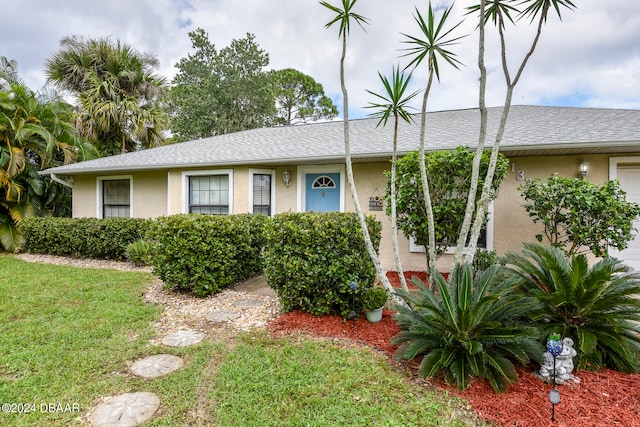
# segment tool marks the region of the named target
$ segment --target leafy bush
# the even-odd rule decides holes
[[[633,272],[616,258],[605,258],[590,267],[585,255],[566,256],[559,248],[528,242],[521,254],[508,253],[505,259],[519,279],[518,283],[526,294],[542,302],[541,308],[529,314],[545,336],[553,332],[573,338],[578,353],[576,366],[580,369],[597,369],[604,366],[624,372],[639,372],[640,366],[640,273]]]
[[[473,260],[472,265],[474,272],[485,270],[494,265],[496,265],[500,262],[496,252],[497,251],[484,249],[482,248],[478,248],[475,255]]]
[[[542,242],[544,236],[552,245],[564,250],[569,256],[578,253],[584,248],[589,250],[598,257],[607,256],[609,247],[613,247],[622,250],[626,248],[629,241],[633,239],[634,222],[640,214],[640,205],[626,201],[626,193],[621,189],[618,181],[607,181],[599,186],[578,178],[566,178],[554,175],[544,182],[539,179],[532,179],[519,189],[527,202],[524,207],[535,223],[541,222],[544,226],[544,234],[536,235],[537,241]]]
[[[485,378],[495,391],[504,391],[507,383],[512,383],[518,379],[512,360],[526,365],[531,359],[540,360],[543,350],[538,340],[538,330],[520,321],[535,305],[535,299],[521,296],[514,285],[516,281],[507,277],[502,267],[495,266],[474,275],[470,264],[463,264],[453,271],[448,284],[440,273],[435,274],[437,293],[416,278],[411,281],[419,287],[416,294],[397,291],[410,307],[398,307],[397,322],[402,331],[391,339],[392,344],[401,344],[396,353],[397,358],[411,359],[424,354],[419,371],[423,377],[442,376],[449,383],[456,384],[460,390],[467,388],[473,376]]]
[[[152,220],[136,218],[108,218],[104,219],[88,218],[25,217],[20,229],[25,239],[23,250],[27,252],[82,258],[106,259],[123,261],[127,259],[125,254],[127,246],[131,243],[143,238],[150,227]]]
[[[260,271],[262,265],[260,257],[264,241],[263,228],[269,218],[262,215],[235,215],[223,216],[182,214],[158,218],[154,223],[147,237],[154,242],[155,251],[152,259],[154,271],[169,288],[189,290],[198,296],[214,295],[223,287],[254,275]]]
[[[125,253],[129,261],[131,261],[134,265],[139,266],[143,266],[150,265],[152,261],[152,255],[154,248],[154,244],[150,241],[145,239],[141,239],[131,243],[126,247]]]
[[[384,306],[388,299],[388,295],[385,289],[380,287],[372,287],[364,290],[363,295],[363,308],[366,310],[375,310]]]
[[[376,275],[374,267],[366,250],[358,220],[355,213],[326,212],[328,213],[287,213],[276,215],[266,228],[266,246],[264,254],[265,274],[269,284],[277,293],[285,310],[300,309],[316,315],[331,313],[338,313],[345,317],[352,311],[358,313],[362,311],[362,290],[372,286]],[[371,216],[366,219],[375,248],[379,246],[381,235],[381,224]]]
[[[454,150],[437,151],[428,154],[425,158],[432,203],[435,227],[436,257],[440,257],[447,248],[456,244],[465,214],[472,173],[472,165],[475,154],[466,147],[459,147]],[[420,174],[419,157],[418,151],[413,151],[397,161],[397,204],[398,226],[408,239],[411,235],[419,245],[427,245],[429,240],[428,223]],[[508,160],[504,155],[499,154],[492,186],[494,197],[508,172]],[[485,151],[481,158],[478,188],[482,188],[490,160],[490,151]],[[388,183],[386,192],[387,214],[390,215],[390,184]],[[479,192],[476,197],[476,203],[481,197]]]

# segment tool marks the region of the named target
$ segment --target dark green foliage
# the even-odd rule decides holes
[[[476,251],[476,253],[473,259],[472,265],[474,272],[485,270],[494,265],[498,265],[499,261],[496,251],[479,248]]]
[[[573,338],[577,354],[577,369],[608,367],[624,372],[640,372],[640,274],[633,272],[617,259],[607,257],[590,267],[585,255],[568,256],[555,247],[533,243],[526,243],[522,254],[509,253],[505,259],[515,274],[523,291],[542,303],[541,308],[530,315],[544,335],[554,332]]]
[[[385,289],[377,286],[365,289],[363,293],[363,308],[366,310],[375,310],[384,306],[388,299],[388,295]]]
[[[287,213],[276,215],[266,228],[266,246],[264,255],[265,275],[271,287],[276,291],[285,310],[300,309],[316,315],[336,313],[348,318],[350,312],[360,313],[362,309],[362,290],[372,286],[376,275],[374,267],[367,252],[357,217],[355,213],[327,212],[329,213]],[[381,238],[381,224],[371,216],[366,219],[374,246],[378,248]]]
[[[205,296],[215,294],[223,287],[257,274],[261,269],[261,251],[264,244],[263,230],[265,223],[271,219],[262,215],[251,215],[247,214],[223,216],[184,214],[158,218],[153,224],[147,238],[154,242],[153,266],[155,272],[169,288],[188,290],[199,296]]]
[[[578,178],[567,178],[554,175],[544,181],[535,178],[520,188],[527,203],[523,206],[535,223],[541,222],[544,226],[544,237],[553,245],[565,251],[569,256],[589,249],[596,256],[607,256],[610,246],[623,251],[633,237],[634,222],[640,214],[640,205],[626,201],[626,195],[617,181],[607,181],[600,186]],[[543,242],[543,233],[536,236],[539,242]]]
[[[174,66],[179,70],[172,82],[173,86],[170,95],[172,111],[171,118],[171,127],[174,141],[183,141],[274,125],[276,121],[276,112],[275,97],[272,77],[265,69],[269,63],[269,55],[256,43],[254,35],[247,33],[245,38],[232,40],[229,46],[218,50],[203,29],[199,28],[189,33],[194,52],[180,59]]]
[[[449,285],[440,273],[435,274],[436,290],[432,290],[415,277],[413,281],[420,290],[415,294],[397,291],[411,308],[399,307],[396,319],[402,331],[392,338],[392,344],[401,344],[396,353],[397,358],[411,359],[424,354],[419,372],[423,377],[442,376],[448,383],[456,384],[460,390],[466,389],[474,376],[485,378],[495,391],[504,391],[507,384],[518,380],[513,361],[524,364],[541,357],[543,350],[538,340],[538,330],[520,321],[535,305],[535,299],[521,296],[514,285],[516,281],[505,274],[505,269],[496,265],[474,275],[470,264],[461,264],[450,276]]]
[[[441,256],[447,248],[456,244],[465,214],[468,194],[471,183],[472,165],[474,154],[465,147],[460,147],[452,151],[440,151],[429,153],[425,158],[433,210],[435,226],[436,257]],[[419,157],[418,151],[413,151],[397,161],[397,204],[398,226],[404,233],[406,237],[412,236],[418,245],[426,245],[429,241],[427,216],[420,174]],[[497,163],[492,188],[495,196],[508,170],[508,159],[500,154]],[[478,188],[483,186],[490,159],[490,151],[485,151],[481,157]],[[388,184],[386,193],[387,203],[387,214],[390,214],[390,184]],[[476,203],[481,197],[478,193]]]
[[[90,258],[116,260],[123,261],[127,259],[125,253],[128,245],[144,237],[151,224],[151,220],[136,218],[109,218],[105,219],[83,218],[31,217],[24,220],[20,228],[25,240],[23,250],[27,252],[82,258]]]

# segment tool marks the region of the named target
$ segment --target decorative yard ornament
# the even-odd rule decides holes
[[[573,375],[574,366],[573,359],[577,354],[576,350],[573,348],[574,344],[572,338],[566,337],[560,341],[559,336],[553,333],[546,345],[548,351],[543,354],[544,362],[539,371],[539,376],[546,381],[551,381],[555,375],[555,384],[563,384],[570,379],[579,383],[579,379]]]
[[[547,342],[547,351],[543,355],[544,362],[540,369],[539,374],[542,379],[547,381],[551,379],[553,386],[549,394],[549,400],[552,405],[552,415],[551,420],[555,422],[555,405],[559,404],[561,399],[560,393],[556,386],[558,384],[564,384],[565,380],[576,379],[572,374],[574,367],[573,358],[577,353],[573,347],[574,343],[572,339],[567,337],[560,341],[560,334],[552,333]]]

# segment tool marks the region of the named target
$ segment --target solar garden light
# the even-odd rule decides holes
[[[553,373],[552,382],[553,386],[549,394],[549,400],[552,405],[552,414],[551,419],[554,423],[555,419],[555,406],[560,402],[561,398],[560,393],[556,386],[556,359],[558,355],[560,355],[563,349],[563,344],[558,333],[551,334],[547,343],[547,350],[553,357]]]

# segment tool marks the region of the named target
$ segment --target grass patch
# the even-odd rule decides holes
[[[393,371],[385,358],[365,349],[347,349],[327,341],[308,338],[272,338],[265,330],[208,339],[195,347],[173,348],[150,345],[150,340],[156,337],[153,325],[162,310],[144,302],[142,295],[153,279],[150,274],[28,263],[4,254],[0,259],[0,403],[34,404],[36,411],[28,414],[0,413],[0,426],[83,425],[83,418],[99,398],[129,392],[147,391],[157,393],[161,403],[159,410],[145,426],[206,425],[229,426],[316,426],[339,425],[362,426],[405,426],[476,425],[464,420],[457,400],[409,383],[404,375]],[[161,353],[175,354],[184,358],[186,367],[163,378],[143,380],[131,375],[128,370],[131,363],[146,356]],[[81,412],[59,412],[41,411],[41,404],[77,405]]]
[[[211,393],[217,426],[321,426],[338,425],[361,426],[464,426],[472,423],[456,418],[460,404],[451,398],[408,383],[404,376],[392,370],[386,358],[366,349],[348,349],[324,340],[281,338],[272,338],[267,333],[249,335],[227,356],[215,379],[215,386]]]

